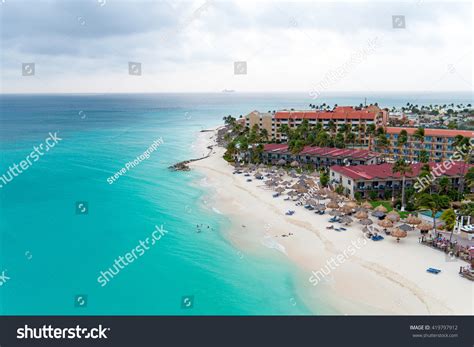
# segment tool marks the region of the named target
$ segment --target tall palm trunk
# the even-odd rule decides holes
[[[465,171],[466,165],[466,160],[464,160],[463,167],[462,165],[462,170],[460,180],[460,184],[458,190],[458,200],[459,200],[461,195],[462,195],[464,191],[465,175],[466,169]],[[469,160],[469,157],[468,157],[464,159],[466,159]]]
[[[401,211],[405,211],[405,175],[402,175],[402,194]]]

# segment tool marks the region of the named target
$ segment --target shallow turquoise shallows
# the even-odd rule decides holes
[[[0,189],[0,276],[3,272],[9,279],[0,286],[0,314],[83,315],[115,314],[148,315],[257,315],[335,313],[322,308],[312,312],[300,302],[297,287],[298,270],[273,250],[243,257],[227,240],[229,221],[202,203],[208,193],[196,183],[201,177],[195,172],[169,172],[167,166],[194,155],[191,146],[200,130],[221,124],[223,116],[245,114],[255,109],[266,111],[284,107],[305,108],[314,101],[304,94],[221,94],[77,95],[0,95],[0,175],[6,174],[8,167],[23,160],[52,133],[63,139],[20,174]],[[405,104],[418,99],[417,103],[470,102],[470,94],[426,97],[393,95],[370,96],[369,101],[389,106]],[[154,141],[162,138],[163,142],[151,155],[123,175],[112,185],[106,180],[146,150]],[[323,101],[332,104],[358,104],[364,101],[364,95],[335,95]],[[134,250],[135,260],[121,270],[113,261]],[[155,231],[156,225],[166,230],[153,245],[138,247]],[[98,277],[107,270],[117,272],[104,287],[98,281]],[[203,224],[203,231],[197,234],[195,226]]]

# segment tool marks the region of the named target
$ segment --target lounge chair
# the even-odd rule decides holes
[[[290,199],[290,197],[286,197],[285,199],[284,197],[284,201],[289,201]]]
[[[380,235],[374,235],[370,238],[374,241],[379,241],[384,239],[384,237]]]
[[[348,230],[346,228],[342,227],[341,227],[339,229],[344,231]]]
[[[438,274],[442,271],[441,270],[433,268],[428,268],[426,271],[433,274]]]
[[[274,199],[275,198],[279,197],[280,194],[278,193],[276,193],[272,195]]]
[[[326,229],[334,229],[334,225],[329,225],[331,226],[326,226]]]

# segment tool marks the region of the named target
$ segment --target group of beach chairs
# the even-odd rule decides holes
[[[346,231],[347,229],[343,227],[339,227],[337,228],[333,226],[335,225],[329,225],[331,226],[327,226],[326,229],[338,231]]]

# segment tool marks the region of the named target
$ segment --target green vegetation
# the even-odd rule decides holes
[[[372,206],[374,208],[380,205],[383,205],[387,210],[389,212],[393,210],[394,210],[399,213],[401,218],[405,218],[408,217],[409,213],[410,212],[404,211],[400,211],[396,209],[393,208],[390,201],[370,201],[370,203]]]
[[[326,169],[325,171],[324,169],[320,171],[320,182],[323,187],[326,187],[328,184],[330,179],[329,174]]]
[[[435,229],[436,227],[436,214],[444,210],[445,209],[450,207],[450,201],[449,197],[442,195],[423,193],[420,194],[415,197],[416,207],[420,210],[430,210],[433,218],[433,223]]]
[[[394,165],[392,169],[393,173],[399,173],[402,177],[402,198],[401,203],[402,201],[402,206],[401,210],[404,211],[405,209],[405,179],[407,174],[412,172],[411,166],[407,163],[406,163],[404,159],[399,159]]]

